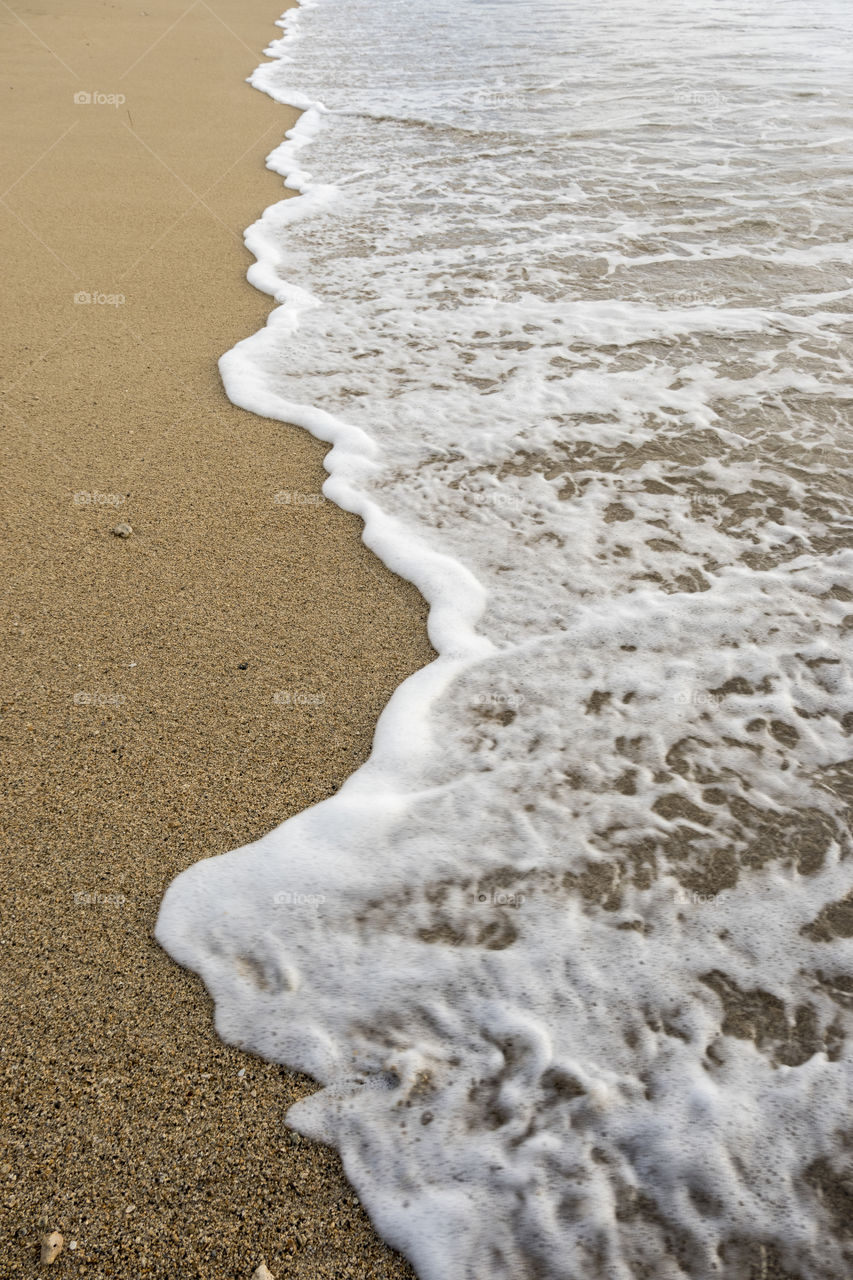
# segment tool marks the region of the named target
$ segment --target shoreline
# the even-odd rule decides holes
[[[217,357],[263,325],[275,302],[248,284],[243,230],[287,192],[263,160],[299,116],[243,82],[259,63],[284,4],[248,20],[235,0],[188,8],[158,0],[145,11],[86,0],[73,13],[2,14],[11,158],[4,167],[2,216],[11,307],[3,316],[6,496],[7,657],[2,710],[6,792],[17,816],[6,852],[2,933],[11,972],[3,994],[2,1202],[5,1275],[35,1276],[42,1232],[59,1229],[66,1241],[52,1274],[108,1277],[250,1277],[263,1257],[275,1277],[411,1280],[412,1269],[376,1236],[343,1175],[338,1155],[283,1129],[284,1110],[315,1087],[311,1081],[221,1043],[213,1030],[210,1000],[196,976],[178,968],[152,938],[161,898],[174,876],[201,858],[237,848],[332,793],[368,756],[377,717],[400,682],[434,657],[426,636],[426,606],[413,586],[393,576],[361,542],[361,521],[321,497],[326,446],[302,430],[238,410],[224,395]]]

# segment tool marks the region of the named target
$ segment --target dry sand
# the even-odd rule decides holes
[[[198,979],[176,967],[151,938],[159,903],[168,881],[194,861],[245,843],[333,790],[367,756],[376,717],[395,686],[431,657],[419,594],[387,572],[360,542],[360,521],[327,504],[276,505],[276,492],[318,493],[325,447],[298,431],[231,407],[220,386],[215,359],[262,324],[270,303],[247,285],[242,231],[282,190],[262,159],[281,139],[293,116],[246,85],[284,0],[246,6],[236,0],[0,5],[6,139],[0,211],[7,299],[0,331],[4,417],[4,545],[3,782],[11,814],[0,897],[3,942],[0,1276],[35,1276],[41,1230],[59,1229],[67,1242],[50,1275],[247,1280],[263,1257],[275,1277],[412,1277],[409,1267],[376,1238],[333,1153],[289,1136],[282,1123],[287,1104],[311,1091],[311,1082],[222,1045],[213,1034],[210,1003]],[[277,689],[323,697],[288,709],[272,701]],[[126,539],[109,532],[120,521],[133,527]]]

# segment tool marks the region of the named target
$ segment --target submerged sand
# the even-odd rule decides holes
[[[62,1231],[66,1243],[51,1275],[216,1280],[249,1277],[263,1257],[275,1277],[411,1277],[411,1269],[375,1236],[333,1153],[289,1134],[282,1123],[287,1106],[313,1089],[311,1081],[222,1045],[213,1033],[210,1001],[197,978],[176,967],[151,937],[160,900],[171,878],[198,859],[244,844],[334,790],[367,756],[377,715],[397,684],[430,658],[423,603],[414,588],[393,577],[360,543],[360,520],[318,500],[276,501],[276,494],[318,495],[325,447],[298,430],[246,414],[226,401],[215,366],[219,354],[262,325],[271,303],[247,285],[242,230],[281,194],[280,180],[262,165],[294,117],[245,84],[282,6],[146,0],[146,7],[81,0],[71,9],[47,0],[41,7],[0,8],[7,140],[0,212],[8,303],[0,331],[4,416],[4,540],[3,783],[9,815],[0,899],[5,972],[1,995],[2,1275],[39,1274],[38,1242],[45,1229]]]

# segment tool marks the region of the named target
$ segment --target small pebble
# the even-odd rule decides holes
[[[122,538],[128,538],[133,532],[132,528],[127,522],[123,522],[116,525],[111,531],[114,536]]]
[[[63,1236],[57,1231],[53,1231],[49,1235],[45,1235],[41,1242],[41,1251],[40,1260],[42,1264],[49,1264],[53,1263],[61,1251],[64,1243]]]
[[[274,1278],[266,1266],[262,1261],[253,1274],[252,1280],[274,1280]]]

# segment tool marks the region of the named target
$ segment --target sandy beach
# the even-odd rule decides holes
[[[263,1258],[274,1277],[396,1279],[414,1274],[373,1232],[334,1155],[285,1131],[285,1108],[313,1088],[311,1081],[226,1047],[214,1036],[209,999],[197,978],[179,969],[151,938],[162,893],[174,876],[197,860],[242,845],[332,792],[368,756],[375,719],[397,684],[432,657],[420,595],[390,574],[360,542],[360,521],[319,499],[325,447],[303,432],[236,410],[221,389],[216,362],[225,349],[262,326],[271,302],[248,286],[242,232],[282,190],[263,162],[295,117],[246,84],[283,6],[147,0],[147,7],[82,0],[71,9],[48,2],[0,8],[6,136],[0,215],[8,303],[2,319],[4,434],[4,559],[3,783],[8,813],[2,894],[2,1261],[4,1277],[35,1276],[42,1233],[58,1229],[66,1243],[50,1275],[247,1280]]]

